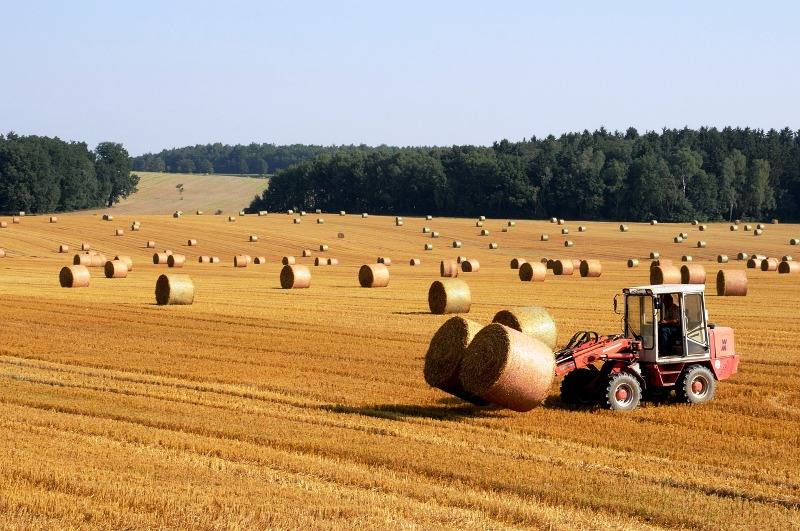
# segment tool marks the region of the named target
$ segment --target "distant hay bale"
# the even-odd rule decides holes
[[[462,272],[477,272],[480,268],[480,264],[478,260],[474,259],[469,259],[461,262],[461,268]]]
[[[80,265],[88,267],[101,267],[105,264],[106,260],[105,256],[101,254],[97,253],[84,253],[74,255],[73,260],[73,265]]]
[[[180,211],[175,211],[173,214],[173,218],[178,219],[182,216],[182,212]]]
[[[364,288],[376,288],[389,286],[390,275],[388,267],[382,263],[377,263],[375,264],[366,264],[361,266],[358,275],[360,286]]]
[[[229,216],[228,219],[229,222],[234,222],[236,221],[236,217],[234,216]]]
[[[444,260],[440,262],[440,277],[458,277],[459,268],[458,263],[454,260]]]
[[[730,225],[729,228],[730,231],[738,231],[738,225]]]
[[[793,259],[791,255],[784,255],[781,257],[781,261],[784,262],[789,261],[793,261]]]
[[[507,227],[513,227],[517,224],[515,223],[517,222],[509,220],[511,221],[507,221]]]
[[[550,217],[550,222],[555,224],[556,223],[558,222],[558,219],[554,217],[552,217],[551,219]]]
[[[126,278],[128,273],[128,268],[126,263],[120,260],[110,260],[105,262],[104,269],[104,273],[106,278]]]
[[[440,233],[436,231],[432,231],[431,234],[431,238],[439,238],[440,234]]]
[[[156,246],[156,242],[151,240],[146,242],[146,248],[155,248]]]
[[[800,239],[796,238],[792,238],[789,242],[791,246],[792,245],[795,246],[800,244]]]
[[[501,232],[506,233],[510,230],[509,229],[508,227],[502,227],[501,230]]]
[[[91,245],[88,243],[85,242],[81,244],[81,250],[84,251],[90,251],[91,249]]]
[[[697,226],[699,223],[699,221],[697,220],[693,220],[691,223],[692,226]]]
[[[256,265],[263,265],[267,263],[266,257],[262,256],[257,256],[253,258],[253,263]]]
[[[421,260],[418,258],[411,258],[409,262],[409,265],[412,266],[417,266],[421,265]]]
[[[486,236],[490,235],[490,231],[486,230],[487,229],[483,229],[480,231],[480,235],[482,236]]]
[[[326,244],[320,244],[319,247],[319,251],[321,252],[325,252],[329,250],[329,246]]]
[[[564,228],[561,230],[561,234],[564,235],[568,235],[570,232],[568,228]]]
[[[252,242],[258,242],[258,236],[253,234],[252,234],[250,235],[249,236],[249,241]]]
[[[49,223],[57,223],[58,219],[58,217],[56,216],[50,216],[49,219]]]
[[[560,259],[554,261],[552,268],[554,275],[561,276],[569,276],[573,274],[574,270],[574,265],[571,259]]]
[[[201,210],[196,210],[196,215],[203,215],[203,211]]]
[[[564,246],[567,247],[572,247],[574,246],[574,242],[570,240],[566,240],[564,243]]]
[[[479,215],[479,220],[481,221],[485,221],[486,219],[486,217],[482,215],[480,217]]]
[[[684,241],[682,237],[681,236],[677,236],[673,238],[674,243],[681,243]]]
[[[318,218],[316,221],[317,224],[324,224],[325,222],[326,221],[322,218]]]
[[[632,258],[627,260],[627,267],[630,268],[634,268],[639,266],[639,260],[634,258]]]
[[[103,220],[108,221],[113,221],[114,219],[113,215],[108,214],[104,214],[102,217]]]
[[[284,265],[280,273],[280,280],[281,288],[286,289],[301,289],[310,287],[311,279],[311,273],[308,267],[301,265]]]
[[[302,252],[302,256],[304,257],[308,257],[312,256],[312,251],[309,249],[303,249]]]
[[[703,240],[699,240],[696,244],[697,248],[705,248],[706,246],[706,242]]]
[[[489,243],[488,247],[490,250],[494,250],[498,249],[498,245],[496,242],[493,242]]]
[[[433,216],[431,215],[426,215],[426,220],[432,220],[433,218]]]
[[[519,268],[519,277],[521,281],[528,282],[542,282],[545,280],[547,268],[545,264],[539,263],[523,262]]]
[[[202,255],[198,257],[198,262],[202,264],[207,264],[211,263],[211,258],[210,256]]]
[[[221,261],[220,257],[216,256],[211,256],[211,263],[214,264],[219,264]]]
[[[8,227],[8,223],[5,221],[0,221],[0,228],[6,228]]]
[[[492,403],[520,412],[528,411],[538,405],[548,396],[554,377],[554,357],[551,349],[537,339],[498,323],[492,323],[478,332],[470,343],[462,362],[459,376],[462,385],[468,392],[479,396]]]
[[[424,250],[426,251],[430,251],[433,250],[433,245],[431,244],[425,244],[424,246]]]
[[[131,226],[131,231],[140,231],[141,225],[137,223],[132,223]]]
[[[693,259],[694,258],[690,255],[684,255],[681,257],[681,261],[684,262],[691,262]]]
[[[698,226],[699,231],[706,231],[707,227],[705,224],[702,224]]]
[[[555,322],[551,315],[545,308],[537,306],[530,306],[528,307],[518,307],[507,310],[500,310],[494,317],[492,321],[513,329],[531,337],[533,337],[544,343],[548,348],[553,349],[556,347],[557,337],[557,327]]]
[[[340,216],[346,216],[346,211],[342,210],[339,213]]]
[[[737,260],[746,260],[749,258],[749,254],[746,252],[739,252],[737,255]]]
[[[341,232],[337,233],[337,238],[339,239],[343,239],[345,238],[345,234]]]
[[[428,227],[423,227],[422,229],[422,233],[425,234],[430,233],[431,229]]]
[[[744,230],[747,231],[751,231],[752,229],[752,225],[748,224],[745,224],[744,226]]]
[[[651,251],[649,255],[650,259],[656,260],[660,258],[660,252],[656,251]]]
[[[763,230],[761,229],[757,229],[753,231],[755,237],[756,236],[761,236],[759,235],[763,234]]]
[[[16,216],[12,217],[12,224],[20,224],[20,217]]]
[[[475,226],[478,227],[483,227],[484,225],[485,224],[481,221],[476,221]]]
[[[404,221],[400,220],[395,222],[395,226],[402,226],[404,225]]]
[[[720,263],[728,263],[729,259],[727,255],[721,254],[717,256],[717,262]]]
[[[766,255],[758,254],[752,254],[750,257],[750,258],[758,260],[759,262],[762,260],[766,259],[767,257]]]
[[[18,214],[18,216],[22,217],[26,216],[26,212],[24,211],[19,211]]]
[[[526,263],[526,260],[523,258],[513,258],[510,263],[510,268],[513,269],[519,269],[520,265]]]
[[[288,209],[287,211],[287,215],[292,215],[294,214],[294,210],[292,209]]]
[[[169,268],[180,268],[184,267],[185,261],[186,259],[184,255],[178,254],[170,254],[167,259],[167,264]]]
[[[191,239],[187,240],[187,245],[190,246],[196,246],[198,245],[198,241],[195,239]]]
[[[327,259],[323,257],[316,257],[314,261],[314,266],[324,266],[328,265]]]
[[[746,271],[742,270],[720,270],[717,274],[716,280],[717,296],[747,296],[748,285]]]
[[[558,225],[563,225],[565,224],[565,220],[563,219],[558,219]]]
[[[369,217],[368,213],[363,213],[362,212],[361,217],[365,219]]]
[[[579,226],[578,227],[578,231],[581,232],[586,232],[588,227],[581,225]]]
[[[688,239],[688,233],[683,232],[678,235],[684,240]]]
[[[453,278],[434,281],[429,288],[428,299],[430,311],[434,314],[468,313],[471,306],[471,294],[468,284],[462,280]]]
[[[65,244],[61,244],[59,247],[59,253],[65,253],[69,252],[69,246]]]
[[[759,223],[756,225],[756,229],[758,230],[762,230],[765,229],[765,225],[761,223]]]
[[[734,222],[734,224],[738,225],[741,224],[741,220],[739,219],[735,219]]]
[[[795,274],[800,273],[800,262],[790,261],[782,261],[779,265],[777,270],[779,274]]]
[[[59,275],[59,280],[61,288],[73,288],[88,287],[90,280],[90,273],[87,267],[83,265],[75,265],[71,266],[65,266],[61,268]]]
[[[705,284],[706,278],[706,272],[703,266],[698,264],[689,264],[681,266],[681,284]]]
[[[247,267],[252,260],[249,255],[235,255],[233,260],[234,264],[234,267],[238,268],[242,268]]]
[[[629,228],[627,225],[623,224],[622,223],[619,227],[620,232],[628,232]]]
[[[126,264],[128,271],[132,271],[134,266],[134,265],[133,261],[131,257],[126,255],[116,255],[113,260],[116,260],[121,261]]]
[[[436,332],[431,339],[425,358],[423,373],[425,381],[431,386],[468,401],[486,406],[486,402],[479,398],[466,392],[462,387],[459,376],[462,360],[469,344],[481,328],[480,324],[463,318],[458,315],[447,320]]]
[[[383,264],[387,266],[391,265],[392,260],[388,257],[378,257],[376,261],[376,263]]]
[[[754,258],[751,258],[747,260],[746,268],[751,269],[755,269],[761,266],[760,265],[761,260],[758,260]]]
[[[170,255],[174,253],[169,249],[165,249],[163,252],[168,255]]]
[[[327,265],[331,266],[335,266],[338,265],[339,262],[337,258],[329,257],[327,259]]]
[[[549,241],[549,235],[547,234],[541,234],[540,237],[540,241]]]
[[[454,240],[452,243],[452,247],[455,248],[461,248],[462,246],[462,242],[458,240]]]
[[[591,259],[586,260],[582,260],[580,263],[579,269],[581,277],[590,278],[596,278],[601,276],[602,272],[602,265],[599,260]]]
[[[772,224],[779,224],[779,219],[775,218],[774,217],[771,221]]]
[[[777,271],[780,263],[778,259],[770,257],[772,258],[767,258],[761,261],[760,266],[761,270],[767,272],[772,272]]]
[[[156,301],[158,305],[189,305],[193,304],[195,295],[195,288],[190,276],[183,274],[161,274],[157,280],[155,291]]]
[[[301,219],[299,218],[294,218],[293,220],[293,224],[299,224],[301,223]]]
[[[402,221],[403,221],[403,218],[400,216],[396,216],[395,218],[395,222]]]
[[[658,221],[654,219],[653,219],[651,220],[650,221],[650,225],[657,225],[658,223]]]
[[[322,210],[320,209],[315,209],[315,213],[318,214],[322,214]]]
[[[650,267],[650,284],[654,285],[669,284],[677,284],[681,283],[681,272],[678,267],[669,265]]]

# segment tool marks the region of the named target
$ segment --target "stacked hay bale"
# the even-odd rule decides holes
[[[480,405],[488,405],[486,401],[467,392],[460,383],[459,375],[463,358],[471,341],[481,328],[480,324],[459,316],[455,316],[447,320],[437,331],[432,338],[426,353],[423,372],[425,381],[431,386],[470,402]]]

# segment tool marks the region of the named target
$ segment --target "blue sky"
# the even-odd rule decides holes
[[[122,141],[132,154],[199,142],[435,145],[476,144],[594,128],[659,130],[663,127],[738,126],[800,129],[800,2],[639,2],[355,2],[344,0],[333,2],[178,2],[5,2],[0,11],[0,130],[97,142],[107,140]]]

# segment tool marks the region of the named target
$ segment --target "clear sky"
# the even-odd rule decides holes
[[[250,1],[78,1],[3,1],[0,19],[0,131],[47,135],[95,143],[106,140],[122,141],[132,154],[201,142],[434,145],[475,144],[594,128],[659,130],[663,127],[736,126],[800,129],[800,3],[760,1],[573,2],[371,1],[288,2]]]

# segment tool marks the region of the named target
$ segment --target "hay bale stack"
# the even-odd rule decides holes
[[[665,284],[679,284],[681,281],[681,271],[676,266],[668,265],[661,266],[650,267],[650,284],[656,285]]]
[[[639,260],[634,258],[630,258],[632,259],[628,259],[627,263],[627,267],[629,268],[633,268],[638,267],[639,263]]]
[[[180,274],[161,274],[157,280],[155,289],[156,301],[158,305],[189,305],[193,304],[195,293],[195,288],[191,279],[188,275]]]
[[[551,350],[541,341],[498,323],[492,323],[477,333],[467,348],[467,352],[462,361],[459,377],[462,385],[468,392],[479,396],[492,403],[520,412],[528,411],[541,403],[548,396],[554,377],[554,358]]]
[[[549,241],[549,235],[547,234],[541,234],[540,237],[540,241]]]
[[[280,273],[280,284],[283,289],[301,289],[310,287],[311,279],[311,273],[308,267],[301,265],[284,265]]]
[[[720,270],[717,275],[716,280],[717,296],[746,296],[748,287],[746,271],[742,270]]]
[[[431,244],[425,244],[424,246],[424,250],[426,251],[430,251],[433,250],[433,245]]]
[[[63,288],[71,288],[88,287],[90,280],[90,273],[87,267],[83,265],[75,265],[71,266],[65,266],[60,270],[59,277],[60,286]]]
[[[772,272],[777,271],[780,263],[778,259],[770,257],[772,258],[767,258],[761,261],[760,266],[761,270],[765,272]]]
[[[438,329],[432,338],[425,356],[423,372],[426,383],[431,386],[468,401],[481,405],[487,404],[484,400],[466,392],[460,382],[459,376],[462,360],[465,355],[469,344],[482,327],[479,323],[457,316],[449,319]]]
[[[69,252],[69,246],[65,244],[61,244],[59,247],[59,253],[65,253]]]
[[[574,246],[574,242],[570,240],[566,240],[564,243],[564,246],[568,248]]]
[[[457,240],[454,240],[452,243],[452,247],[455,248],[461,248],[462,246],[462,242]]]
[[[520,265],[526,263],[526,260],[523,258],[513,258],[510,263],[510,268],[513,269],[519,269]]]
[[[249,235],[249,242],[258,242],[258,236],[253,234]]]
[[[588,278],[596,278],[602,275],[602,263],[598,260],[590,259],[581,261],[579,266],[580,276]]]
[[[331,266],[335,266],[338,265],[339,262],[337,258],[334,258],[330,257],[328,258],[327,259],[327,265]]]
[[[253,263],[257,265],[263,265],[267,263],[267,261],[265,257],[261,256],[257,256],[253,258]]]
[[[198,262],[202,264],[207,264],[211,263],[211,258],[210,256],[202,255],[198,257]]]
[[[623,224],[622,223],[619,227],[620,232],[628,232],[629,228],[627,225]]]
[[[411,258],[409,262],[409,265],[412,266],[417,266],[421,265],[421,260],[418,258]]]
[[[730,225],[729,228],[730,231],[738,231],[738,225]]]
[[[494,317],[492,321],[513,329],[535,338],[542,342],[551,349],[555,349],[557,338],[557,327],[555,322],[550,314],[545,308],[536,306],[518,307],[508,310],[501,310]]]
[[[180,268],[184,267],[185,261],[185,256],[180,254],[170,254],[167,260],[167,264],[169,268]]]
[[[541,263],[537,263],[523,262],[519,268],[519,277],[521,281],[530,282],[542,282],[545,280],[547,268],[545,264]]]
[[[721,254],[717,256],[717,263],[728,263],[729,259],[727,255]]]
[[[699,240],[696,245],[698,249],[699,248],[705,248],[706,246],[706,242],[703,240]]]
[[[459,268],[458,263],[454,260],[444,260],[440,262],[440,277],[458,277]]]
[[[656,260],[660,258],[660,253],[657,251],[651,251],[649,255],[650,259],[652,260]]]
[[[482,229],[480,233],[480,236],[486,236],[490,235],[490,231],[486,230],[487,229]]]
[[[146,244],[146,248],[155,248],[156,246],[156,242],[154,241],[147,241]]]
[[[574,265],[572,260],[564,259],[560,259],[553,262],[552,268],[554,275],[561,276],[569,276],[573,274],[574,270]]]
[[[91,245],[88,243],[85,242],[81,244],[81,250],[84,251],[90,251],[91,249]]]
[[[191,239],[187,240],[187,245],[190,246],[196,246],[198,245],[198,241],[195,239]]]
[[[490,250],[494,250],[498,249],[498,244],[495,242],[491,242],[488,246],[488,247]]]
[[[375,264],[366,264],[361,266],[358,275],[360,286],[364,288],[378,288],[388,286],[390,278],[389,268],[384,263],[377,263]]]
[[[312,256],[312,251],[309,249],[304,249],[302,252],[302,256],[304,257],[308,257]]]
[[[429,288],[428,299],[429,306],[431,313],[436,314],[465,313],[469,312],[471,305],[471,293],[467,283],[459,279],[451,278],[447,279],[434,281]]]
[[[128,268],[126,263],[120,260],[110,260],[105,263],[104,268],[104,273],[106,278],[127,278]]]
[[[49,219],[49,223],[57,223],[58,219],[58,217],[56,216],[50,216]]]
[[[134,265],[133,261],[131,257],[126,255],[116,255],[113,260],[118,260],[123,262],[125,263],[128,270],[128,271],[132,271]]]
[[[689,264],[681,266],[681,284],[705,284],[706,278],[706,272],[703,266],[698,264]]]
[[[684,262],[691,262],[693,259],[693,257],[689,255],[684,255],[681,257],[681,261]]]
[[[123,236],[124,234],[124,230],[122,229],[116,229],[115,232],[115,236]]]
[[[790,261],[781,261],[778,267],[778,273],[783,274],[795,274],[800,272],[800,262]]]
[[[319,251],[322,252],[327,252],[329,248],[330,247],[326,244],[320,244],[319,247]]]
[[[284,256],[281,261],[282,265],[293,265],[297,262],[294,256]]]
[[[376,261],[376,263],[381,264],[383,264],[387,266],[391,265],[391,259],[388,257],[378,257]]]
[[[568,235],[570,231],[569,230],[568,228],[564,228],[561,230],[561,234],[564,235]]]
[[[469,259],[461,262],[461,270],[466,273],[467,272],[476,272],[480,270],[480,264],[478,260],[474,259]]]

